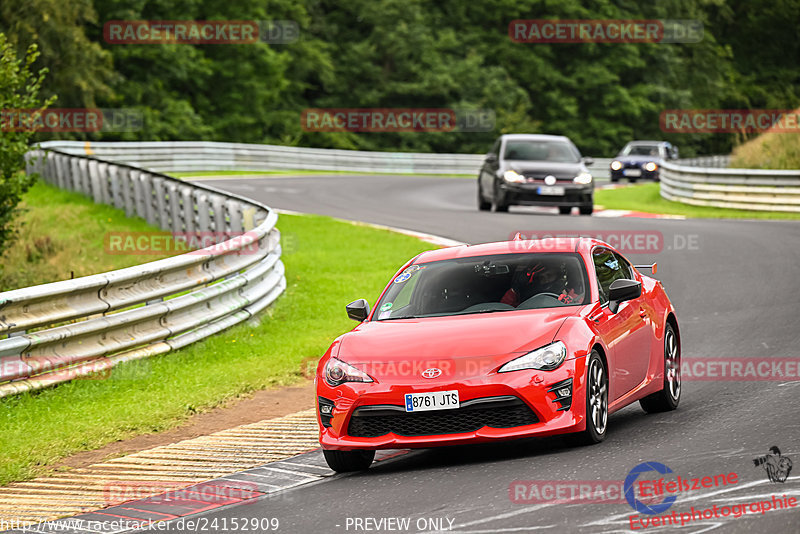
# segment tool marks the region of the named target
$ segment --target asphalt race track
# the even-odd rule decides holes
[[[207,518],[279,518],[279,532],[418,532],[423,531],[488,532],[631,532],[629,517],[636,514],[625,500],[613,503],[512,502],[509,491],[514,481],[622,481],[636,465],[648,461],[661,462],[685,479],[736,472],[738,484],[679,494],[669,513],[748,503],[785,495],[800,500],[800,381],[689,381],[685,377],[680,408],[668,414],[646,415],[636,404],[610,416],[607,441],[593,447],[575,447],[563,438],[518,441],[501,444],[416,451],[374,465],[367,473],[336,476],[284,492],[281,497],[208,512]],[[308,177],[217,180],[203,183],[262,201],[275,208],[321,214],[427,232],[470,243],[505,240],[515,232],[539,233],[577,231],[591,234],[641,232],[662,237],[660,250],[628,255],[634,262],[658,261],[661,279],[678,311],[684,358],[797,358],[800,341],[800,283],[800,224],[780,221],[686,220],[560,216],[551,211],[511,207],[510,214],[478,212],[473,179],[339,175]],[[743,516],[685,524],[679,532],[800,532],[800,509],[747,513]],[[786,483],[770,482],[763,468],[755,466],[752,459],[767,452],[774,445],[795,462],[795,469]],[[408,528],[385,522],[379,525],[367,519],[410,519]],[[647,533],[677,530],[670,526],[646,528]],[[377,295],[352,295],[353,300],[362,296],[374,303]],[[316,246],[302,242],[297,247]]]

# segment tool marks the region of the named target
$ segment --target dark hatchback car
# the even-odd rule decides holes
[[[583,158],[577,148],[567,137],[561,136],[534,134],[508,134],[500,137],[486,156],[478,177],[478,206],[480,210],[508,211],[510,205],[557,206],[561,214],[568,214],[573,207],[578,207],[581,214],[590,215],[593,210],[594,181],[586,166],[593,163],[592,158]]]
[[[632,141],[627,144],[610,164],[610,176],[611,182],[616,182],[625,177],[631,184],[639,179],[659,180],[659,173],[662,163],[666,160],[678,158],[678,149],[668,142],[662,141]]]

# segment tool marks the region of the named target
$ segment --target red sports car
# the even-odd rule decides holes
[[[608,415],[638,400],[646,412],[674,410],[680,401],[680,338],[675,311],[660,281],[643,275],[610,245],[592,238],[525,240],[446,248],[422,253],[403,266],[385,288],[373,312],[363,298],[348,305],[347,314],[361,324],[335,340],[320,361],[315,379],[321,444],[328,465],[336,471],[364,470],[372,463],[376,449],[429,447],[578,432],[582,441],[595,444],[606,437]]]

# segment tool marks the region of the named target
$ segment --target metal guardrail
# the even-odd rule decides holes
[[[128,164],[158,172],[182,172],[224,170],[251,170],[255,171],[289,169],[342,171],[351,172],[449,175],[462,174],[477,176],[485,156],[481,154],[440,154],[377,152],[216,142],[102,142],[52,141],[43,143],[42,148],[55,147],[62,151],[78,155],[91,154],[104,160]],[[608,180],[610,158],[597,158],[589,169],[595,178]]]
[[[800,212],[800,171],[735,169],[725,168],[714,168],[711,163],[728,164],[726,159],[710,160],[700,159],[695,163],[704,163],[707,167],[693,166],[682,164],[663,163],[660,175],[660,193],[663,198],[692,205],[743,209],[761,211]]]
[[[699,167],[722,168],[727,168],[729,165],[731,157],[728,155],[713,155],[709,156],[703,156],[691,158],[683,158],[666,163],[672,163],[681,166]]]
[[[26,155],[28,172],[39,172],[46,181],[61,188],[82,192],[98,202],[110,204],[165,230],[180,233],[210,232],[222,238],[214,245],[185,254],[120,270],[0,293],[0,333],[9,336],[0,340],[0,397],[107,370],[117,363],[164,353],[192,343],[250,318],[279,297],[286,285],[275,212],[262,204],[208,187],[186,183],[168,176],[127,165],[53,150],[33,150]]]

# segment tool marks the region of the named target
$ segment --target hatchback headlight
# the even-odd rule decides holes
[[[564,361],[567,354],[565,343],[558,341],[551,344],[533,351],[504,364],[497,372],[507,372],[528,369],[532,369],[548,371],[558,368]]]
[[[586,172],[582,172],[577,176],[573,179],[573,182],[579,184],[590,184],[592,181],[592,176],[590,173]]]
[[[524,182],[525,178],[514,170],[508,170],[502,175],[507,182],[518,183]]]
[[[615,160],[611,162],[610,167],[613,170],[620,170],[623,166],[622,162]]]
[[[332,356],[326,364],[324,372],[326,382],[330,385],[334,387],[346,382],[373,382],[373,379],[366,373]]]
[[[655,171],[658,167],[658,165],[654,162],[649,162],[644,165],[644,167],[646,171],[651,172]]]

